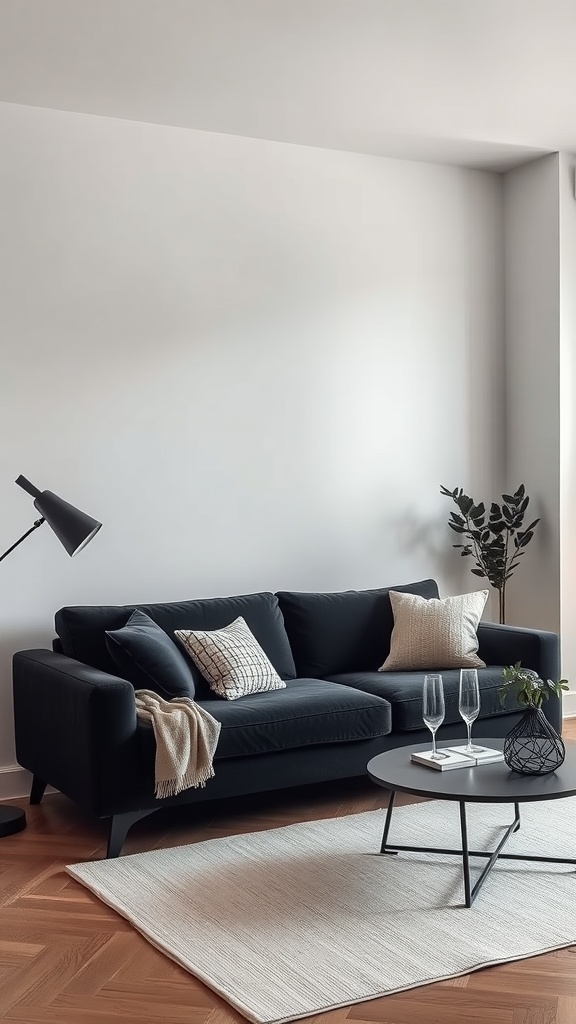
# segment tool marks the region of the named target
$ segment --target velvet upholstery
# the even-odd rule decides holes
[[[195,698],[195,686],[192,666],[166,632],[140,609],[135,609],[125,626],[118,630],[106,631],[106,647],[111,656],[119,675],[129,680],[135,688],[152,690],[167,700],[179,697]]]
[[[390,703],[392,711],[392,730],[402,732],[421,729],[423,724],[422,709],[423,673],[414,671],[410,672],[363,673],[359,672],[333,675],[329,677],[332,681],[384,698]],[[502,665],[477,670],[481,697],[480,719],[507,714],[500,702],[498,691],[502,684]],[[461,722],[459,711],[459,669],[441,670],[445,699],[445,714],[444,725]],[[483,728],[479,723],[477,729]]]
[[[434,580],[425,580],[416,583],[372,590],[329,593],[278,592],[277,596],[291,647],[298,677],[325,678],[334,674],[355,671],[376,671],[388,655],[393,625],[393,615],[389,592],[393,590],[419,595],[425,598],[438,597],[438,587]]]
[[[282,690],[252,694],[232,702],[223,701],[197,702],[222,724],[214,762],[227,758],[246,756],[317,745],[320,738],[323,744],[375,739],[391,731],[391,710],[388,702],[371,694],[323,680],[295,679],[286,681],[286,688]],[[142,730],[153,745],[152,729]]]
[[[376,672],[386,655],[392,627],[389,589],[333,594],[261,594],[169,604],[63,609],[56,617],[60,649],[19,651],[13,659],[14,712],[17,760],[34,777],[31,798],[37,803],[48,783],[94,814],[110,818],[109,856],[118,856],[128,827],[139,818],[162,807],[193,805],[212,799],[365,774],[367,760],[385,749],[424,742],[430,733],[421,728],[421,674]],[[232,702],[207,699],[197,691],[197,699],[222,721],[221,743],[215,757],[215,776],[204,788],[190,789],[162,802],[154,797],[154,758],[150,728],[137,720],[133,684],[116,669],[106,648],[105,631],[121,629],[138,606],[169,636],[175,628],[218,629],[241,614],[287,685],[286,689],[246,696]],[[479,623],[480,655],[489,667],[479,673],[483,716],[476,735],[502,737],[517,724],[523,712],[518,707],[500,708],[495,701],[501,666],[519,661],[545,679],[559,678],[559,637],[542,631]],[[465,727],[456,712],[458,671],[446,674],[447,719],[441,729],[441,738],[457,741],[465,738]],[[561,730],[561,701],[553,695],[543,708],[554,729]],[[426,596],[438,596],[435,582],[430,580],[400,588]]]
[[[55,626],[64,654],[93,667],[113,674],[117,671],[106,646],[106,631],[122,628],[137,607],[146,614],[171,637],[175,629],[219,629],[230,624],[237,616],[242,616],[282,679],[294,678],[296,674],[293,658],[276,596],[271,593],[258,593],[244,596],[166,603],[119,606],[73,606],[60,609],[55,615]],[[201,678],[198,672],[195,676],[196,683]]]

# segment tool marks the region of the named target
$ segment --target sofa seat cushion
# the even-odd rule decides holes
[[[390,704],[379,696],[329,682],[309,679],[286,680],[286,688],[265,693],[251,694],[234,701],[197,701],[223,725],[214,760],[334,743],[367,740],[388,734],[391,729]],[[138,728],[146,760],[154,756],[154,739],[151,727],[140,723]]]
[[[359,672],[334,675],[329,678],[333,681],[383,698],[391,704],[393,731],[404,732],[422,729],[424,725],[422,717],[422,696],[424,672]],[[481,704],[479,719],[508,713],[501,705],[498,692],[503,683],[501,665],[478,669]],[[445,699],[445,715],[444,724],[454,724],[462,721],[458,711],[460,673],[458,669],[442,671]]]
[[[297,676],[327,679],[333,674],[359,670],[377,671],[389,653],[393,622],[390,590],[418,595],[424,598],[438,598],[438,587],[434,580],[428,579],[420,582],[373,590],[326,593],[278,592],[277,596],[294,658]]]

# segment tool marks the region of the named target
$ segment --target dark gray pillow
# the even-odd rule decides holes
[[[195,690],[193,671],[174,641],[143,611],[136,609],[121,629],[106,631],[106,647],[121,675],[132,683],[136,689],[146,689],[154,691],[167,700],[182,696],[194,698]]]

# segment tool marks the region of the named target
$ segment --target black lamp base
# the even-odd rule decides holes
[[[26,827],[26,818],[24,810],[17,807],[0,805],[0,838],[6,837],[22,830]]]

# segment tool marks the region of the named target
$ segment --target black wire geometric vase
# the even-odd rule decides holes
[[[514,771],[528,775],[543,775],[555,771],[565,760],[565,746],[561,738],[552,727],[541,709],[529,708],[518,723],[507,735],[504,742],[504,762]]]

